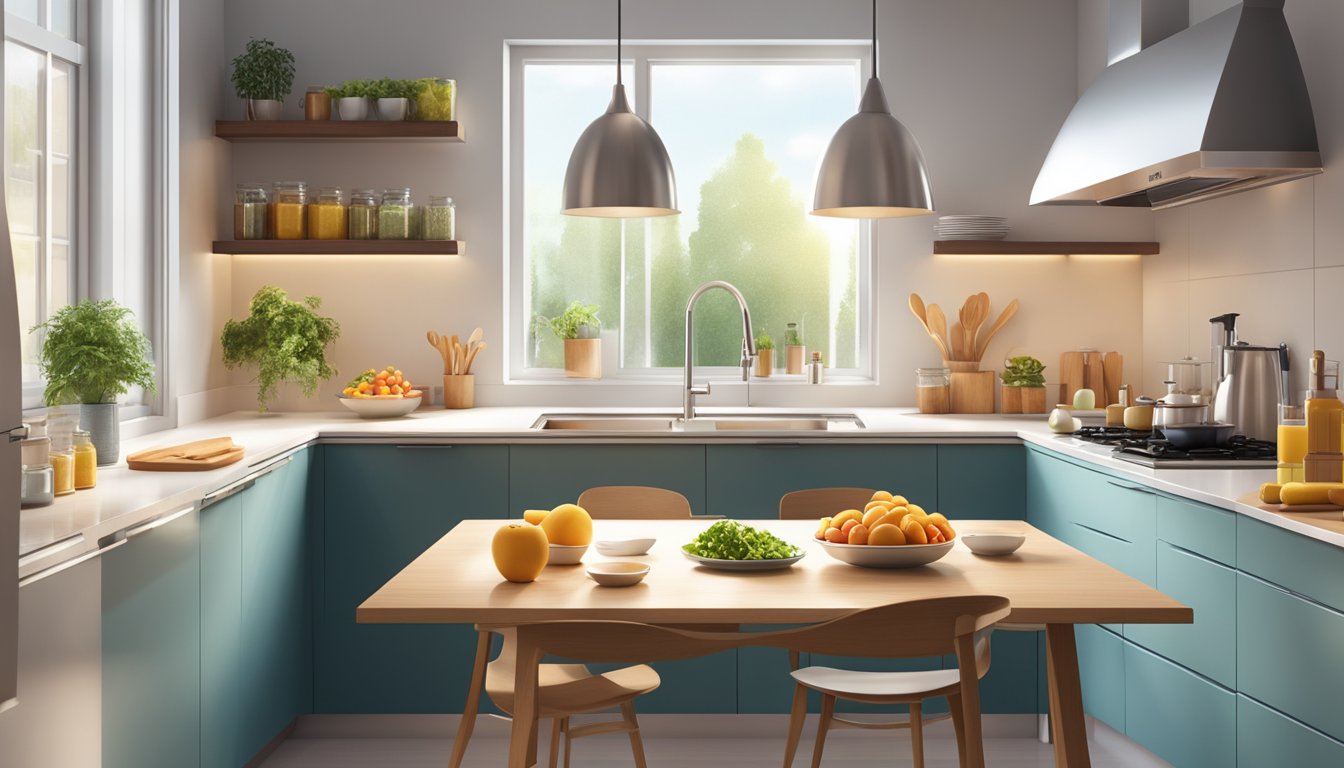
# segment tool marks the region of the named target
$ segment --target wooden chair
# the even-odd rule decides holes
[[[842,487],[809,489],[790,492],[781,497],[779,505],[779,518],[783,520],[800,519],[817,519],[835,514],[846,509],[855,509],[862,510],[876,492],[872,489]]]
[[[692,508],[685,496],[677,492],[661,488],[644,486],[603,486],[586,489],[580,496],[577,503],[595,519],[684,519],[692,516]]]
[[[819,768],[827,733],[831,727],[910,728],[915,768],[923,768],[922,703],[929,698],[947,697],[950,713],[926,722],[952,717],[963,768],[984,768],[978,684],[990,665],[989,627],[1009,615],[1009,600],[995,596],[969,596],[913,601],[864,611],[820,625],[774,633],[762,639],[763,646],[788,648],[796,684],[783,765],[791,768],[806,717],[808,688],[822,693],[822,710],[813,752],[812,768]],[[939,656],[955,652],[959,663],[956,669],[913,672],[859,672],[818,666],[797,669],[798,653],[808,652],[860,657],[895,658]],[[834,716],[837,699],[869,703],[910,705],[909,721],[889,723],[852,722]]]

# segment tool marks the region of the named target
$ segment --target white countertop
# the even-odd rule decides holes
[[[120,464],[100,468],[97,488],[59,498],[50,506],[20,511],[20,578],[98,547],[99,539],[154,518],[192,506],[205,495],[246,477],[275,458],[319,439],[328,442],[641,442],[758,442],[762,440],[797,442],[1030,442],[1158,490],[1243,514],[1344,548],[1344,533],[1312,523],[1322,515],[1283,515],[1236,501],[1275,477],[1272,469],[1155,470],[1110,458],[1109,448],[1050,433],[1042,417],[921,415],[908,408],[852,408],[867,428],[823,433],[786,432],[602,433],[543,433],[530,428],[542,413],[564,413],[564,408],[512,407],[449,411],[428,408],[401,419],[364,421],[346,413],[237,413],[125,441]],[[123,456],[139,450],[228,435],[247,450],[242,462],[207,472],[140,472],[127,469]],[[668,413],[669,409],[624,409],[609,409],[614,413]],[[749,410],[704,408],[701,415]],[[813,409],[772,409],[768,412],[817,412]],[[583,413],[604,411],[583,407]]]

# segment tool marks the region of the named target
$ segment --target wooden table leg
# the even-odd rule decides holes
[[[536,763],[538,699],[538,666],[541,656],[533,643],[527,641],[521,632],[516,644],[514,699],[508,768],[532,768]]]
[[[1048,624],[1046,630],[1049,695],[1056,767],[1091,768],[1087,741],[1076,644],[1073,624]]]

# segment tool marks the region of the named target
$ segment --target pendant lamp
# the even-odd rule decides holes
[[[858,113],[843,123],[830,142],[819,170],[812,213],[819,216],[847,218],[890,218],[926,215],[933,212],[933,201],[927,170],[919,145],[909,130],[892,115],[877,74],[877,1],[873,0],[873,34],[872,73],[861,100]]]
[[[563,190],[563,213],[577,216],[625,218],[669,216],[678,213],[674,172],[665,145],[651,125],[631,111],[621,79],[621,3],[617,1],[617,79],[607,111],[591,123],[579,138],[569,160]]]

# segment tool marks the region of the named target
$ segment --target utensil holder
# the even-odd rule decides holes
[[[980,361],[943,360],[943,366],[954,372],[960,372],[971,373],[980,372]]]
[[[995,413],[994,385],[997,377],[994,371],[958,371],[954,369],[951,373],[950,396],[952,413],[972,414]]]
[[[804,373],[807,355],[806,346],[802,345],[786,345],[786,360],[785,373],[791,375],[796,375]]]
[[[450,375],[443,375],[443,397],[445,409],[465,409],[474,407],[474,375],[469,374],[461,375]]]

